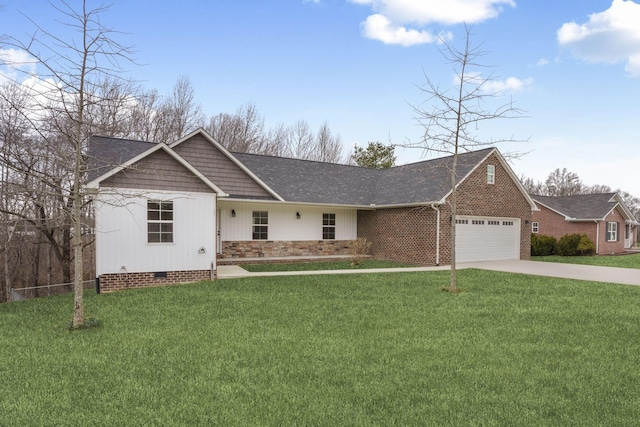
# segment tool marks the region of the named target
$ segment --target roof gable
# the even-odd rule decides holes
[[[86,184],[87,188],[94,189],[99,187],[101,183],[107,182],[119,186],[129,186],[133,188],[142,188],[136,181],[151,177],[151,180],[160,181],[169,179],[183,183],[183,190],[202,188],[194,181],[199,181],[209,189],[221,196],[226,196],[227,194],[166,145],[162,143],[156,143],[114,168],[109,169]],[[159,160],[167,157],[171,159],[171,163],[177,164],[179,168],[171,167],[163,175],[158,173],[157,166],[153,164],[155,159]],[[108,138],[109,142],[115,145],[127,146],[128,140],[119,140],[112,138]],[[90,170],[102,171],[106,169],[98,164]],[[129,153],[137,151],[142,145],[134,144],[134,149],[130,149]],[[123,179],[122,174],[130,175]],[[176,183],[175,189],[181,185]],[[129,148],[123,150],[126,154]],[[186,172],[180,172],[181,167]],[[114,178],[117,174],[121,177]],[[164,156],[158,156],[161,152]]]
[[[212,158],[206,155],[212,153],[201,152],[200,155],[188,155],[191,161],[198,164],[212,176],[216,181],[220,180],[229,186],[232,195],[247,198],[264,198],[270,196],[281,201],[285,201],[282,197],[257,176],[231,153],[215,140],[203,129],[199,128],[170,145],[173,150],[180,151],[184,150],[185,146],[197,139],[202,139],[209,143],[211,150],[220,154],[213,157],[218,164],[211,167],[207,164],[207,160],[212,160]],[[245,177],[252,181],[255,185],[248,184],[248,180]],[[230,180],[228,174],[233,174]],[[218,168],[214,166],[224,166],[222,168]],[[239,192],[234,194],[234,190]]]

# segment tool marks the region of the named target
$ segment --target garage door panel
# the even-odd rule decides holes
[[[456,262],[468,262],[513,259],[519,259],[519,219],[515,218],[463,217],[458,220],[456,226]]]

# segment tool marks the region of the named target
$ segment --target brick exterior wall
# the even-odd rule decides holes
[[[436,264],[436,240],[437,214],[430,206],[417,208],[385,209],[358,212],[358,237],[365,237],[372,242],[372,255],[378,259],[387,259],[408,262],[428,266]],[[466,178],[458,187],[457,196],[457,215],[484,216],[515,218],[520,218],[520,259],[526,260],[530,258],[530,223],[532,216],[531,207],[507,171],[498,160],[496,156],[492,155]],[[451,211],[449,203],[445,203],[440,208],[440,255],[439,264],[446,265],[451,263],[451,236],[450,223]],[[487,164],[495,165],[495,184],[487,184]]]
[[[599,231],[597,225],[594,221],[582,222],[574,222],[566,221],[564,215],[559,214],[543,206],[538,204],[539,211],[534,212],[532,221],[539,223],[538,228],[538,234],[552,236],[557,239],[568,234],[586,234],[596,245],[598,250],[597,255],[603,255],[620,253],[624,252],[625,222],[624,218],[618,210],[616,209],[609,213],[604,221],[599,221]],[[614,242],[606,242],[606,222],[618,222],[618,240]]]
[[[427,266],[436,265],[436,245],[437,213],[430,207],[417,207],[413,208],[384,209],[373,211],[358,211],[357,222],[358,226],[357,233],[358,237],[364,237],[372,243],[371,254],[376,259],[390,260]]]
[[[192,270],[188,271],[167,271],[167,278],[154,278],[155,272],[130,273],[122,274],[106,274],[100,275],[99,279],[100,293],[106,293],[121,290],[180,284],[212,279],[210,270]]]
[[[218,254],[218,259],[248,258],[271,257],[302,256],[320,256],[343,255],[349,255],[351,240],[323,240],[301,241],[267,241],[254,240],[250,241],[222,241],[222,254]]]

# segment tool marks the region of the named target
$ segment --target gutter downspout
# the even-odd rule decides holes
[[[596,220],[597,221],[593,221],[596,223],[596,255],[599,255],[599,227],[600,229],[599,224],[600,222]]]
[[[439,266],[440,246],[440,212],[439,205],[437,208],[434,204],[430,204],[431,208],[435,210],[437,214],[437,219],[436,240],[436,266]]]

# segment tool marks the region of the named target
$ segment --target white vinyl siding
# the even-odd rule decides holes
[[[220,236],[222,241],[252,241],[253,211],[268,211],[268,241],[276,241],[323,240],[323,214],[328,212],[328,207],[321,207],[298,205],[289,205],[274,203],[252,203],[232,202],[219,200],[220,213]],[[335,240],[352,240],[357,238],[357,210],[345,208],[331,208],[331,213],[335,213]],[[231,211],[236,211],[236,216],[232,218]],[[297,219],[297,213],[301,215]]]
[[[215,220],[216,204],[215,193],[190,193],[129,191],[128,198],[124,190],[109,193],[107,189],[101,189],[95,201],[96,223],[96,274],[191,270],[208,270],[215,256]],[[148,243],[148,200],[172,201],[174,214],[173,225],[173,243]]]

